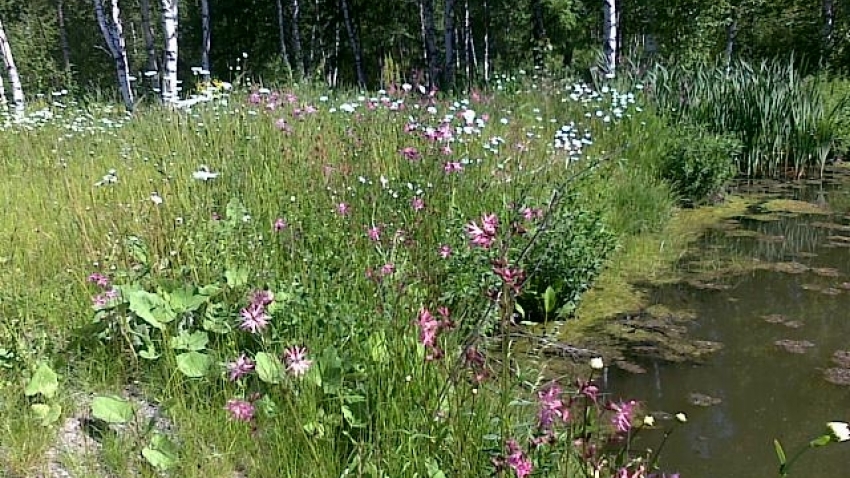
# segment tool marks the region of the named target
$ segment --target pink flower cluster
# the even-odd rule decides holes
[[[568,421],[570,416],[568,405],[563,402],[562,397],[562,390],[555,382],[542,390],[538,391],[538,425],[541,430],[550,431],[556,420],[564,422]]]
[[[265,329],[272,318],[266,311],[266,307],[274,301],[274,296],[271,291],[263,290],[258,290],[253,293],[248,306],[247,306],[240,311],[241,321],[240,328],[253,334],[257,334]]]
[[[635,400],[626,401],[613,402],[608,405],[611,410],[614,411],[614,415],[611,420],[617,432],[624,433],[628,432],[632,427],[632,423],[637,403]]]
[[[93,308],[98,309],[104,307],[111,301],[118,298],[120,296],[120,292],[111,286],[111,282],[109,278],[101,273],[97,272],[93,273],[87,278],[88,282],[93,283],[98,287],[104,290],[103,292],[95,295],[92,298]]]
[[[418,319],[416,323],[420,330],[419,340],[425,347],[428,353],[425,359],[429,361],[441,359],[444,354],[438,343],[438,338],[440,333],[445,330],[449,330],[454,327],[454,323],[451,319],[449,310],[445,307],[439,307],[438,312],[440,319],[435,318],[429,309],[423,307],[419,312]]]
[[[530,476],[534,469],[534,465],[524,452],[515,439],[510,439],[506,441],[506,456],[502,458],[493,459],[494,464],[498,470],[503,470],[506,466],[513,470],[517,478],[524,478]]]
[[[473,221],[469,223],[465,226],[466,233],[470,239],[472,245],[487,249],[492,245],[496,237],[499,225],[498,217],[494,214],[483,214],[480,227],[477,222]]]

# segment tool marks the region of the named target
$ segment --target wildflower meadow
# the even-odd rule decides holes
[[[491,88],[454,95],[406,83],[369,94],[313,88],[210,87],[200,100],[183,109],[151,107],[129,116],[108,107],[78,104],[60,95],[26,117],[6,117],[0,133],[0,169],[4,203],[0,241],[0,467],[7,476],[387,477],[578,476],[630,478],[679,476],[663,467],[663,441],[646,450],[631,444],[647,428],[662,428],[665,441],[688,422],[684,413],[656,418],[642,402],[606,393],[599,380],[608,365],[603,357],[582,358],[574,376],[553,376],[534,354],[517,348],[516,332],[536,324],[571,319],[586,290],[633,236],[658,232],[673,212],[678,194],[661,170],[666,145],[661,118],[644,98],[643,83],[586,83],[522,74],[500,77]],[[838,423],[822,444],[846,440],[846,426]]]

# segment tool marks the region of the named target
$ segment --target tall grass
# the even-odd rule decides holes
[[[743,145],[743,151],[736,163],[740,173],[749,177],[774,177],[787,176],[798,178],[805,174],[821,173],[839,137],[837,120],[847,101],[846,97],[830,105],[825,104],[823,79],[819,76],[801,77],[796,71],[792,61],[773,60],[754,65],[740,60],[728,67],[704,64],[688,69],[679,66],[667,67],[656,65],[648,74],[649,96],[662,112],[670,117],[671,122],[690,122],[716,134],[735,134]]]
[[[525,250],[566,250],[564,257],[548,257],[547,270],[580,275],[582,293],[598,272],[563,270],[572,260],[603,264],[611,248],[587,241],[534,249],[529,244],[558,212],[559,197],[569,192],[572,212],[621,236],[658,228],[672,207],[668,186],[650,179],[652,148],[643,146],[641,123],[652,115],[632,109],[627,97],[558,88],[511,81],[503,91],[469,98],[429,98],[412,91],[391,99],[290,91],[239,96],[187,112],[151,109],[129,120],[105,111],[67,109],[36,125],[10,126],[0,137],[0,188],[6,212],[0,218],[0,327],[0,363],[11,377],[0,390],[0,472],[27,477],[45,468],[56,427],[66,419],[88,414],[92,396],[126,395],[125,386],[135,383],[172,423],[173,460],[157,462],[174,476],[233,476],[242,469],[252,476],[488,476],[514,438],[545,472],[557,475],[591,472],[583,454],[616,433],[609,424],[613,410],[590,389],[563,388],[564,404],[538,371],[517,360],[509,332],[522,317],[516,315],[514,271],[532,271],[541,258],[525,257]],[[153,437],[116,434],[74,461],[81,474],[154,472],[141,453],[155,445]],[[275,293],[269,326],[257,335],[239,329],[240,315],[255,288]],[[575,416],[595,419],[558,422],[558,440],[550,444],[537,423],[538,392],[551,394],[549,405],[562,414],[573,403]],[[573,157],[551,145],[555,130],[572,120],[593,132],[593,141]],[[302,377],[263,368],[292,346],[306,346],[314,367]],[[46,362],[59,372],[59,391],[21,396],[34,371]],[[428,308],[437,317],[438,306],[448,306],[453,324],[440,325],[439,349],[421,339]],[[491,248],[470,246],[470,229],[489,213],[500,219]],[[104,292],[86,279],[96,271],[127,295],[99,305],[91,300]],[[130,296],[161,303],[162,328],[124,299]],[[243,353],[258,362],[254,373],[230,381],[227,366]],[[257,414],[243,423],[223,409],[230,400],[248,401]],[[201,299],[197,308],[172,317],[168,311],[185,293]],[[61,417],[44,425],[33,405],[61,406]],[[612,475],[635,455],[611,455],[604,472]],[[219,175],[207,181],[192,178],[202,165]],[[454,141],[427,139],[444,124]],[[544,300],[547,305],[575,291],[566,290]],[[200,338],[185,352],[190,333]]]

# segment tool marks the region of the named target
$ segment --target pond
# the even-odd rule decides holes
[[[781,197],[799,199],[819,208],[829,201],[835,214],[793,214],[758,211],[712,230],[702,238],[696,252],[680,263],[685,270],[697,263],[719,262],[738,264],[725,270],[720,266],[712,278],[715,287],[699,287],[695,280],[652,289],[653,303],[674,309],[687,309],[696,316],[687,329],[693,338],[722,343],[722,347],[702,363],[663,363],[646,359],[639,363],[647,372],[634,375],[614,368],[608,372],[606,388],[616,396],[637,398],[647,404],[649,411],[688,414],[688,423],[675,429],[660,458],[664,470],[681,472],[684,478],[779,476],[773,441],[777,437],[789,454],[823,432],[828,421],[850,421],[850,387],[830,382],[850,382],[850,346],[850,215],[845,214],[848,197],[841,189],[820,184],[779,190]],[[813,451],[801,457],[792,476],[830,478],[849,477],[850,443]],[[640,445],[655,448],[662,438],[660,431],[640,435]],[[669,428],[671,421],[659,421]]]

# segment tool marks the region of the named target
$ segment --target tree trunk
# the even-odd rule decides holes
[[[340,4],[346,29],[349,37],[349,41],[353,51],[358,85],[361,89],[366,87],[366,78],[362,60],[362,52],[351,17],[347,0],[340,0]]]
[[[543,19],[543,14],[541,0],[532,0],[531,4],[532,10],[532,36],[534,43],[532,51],[533,53],[533,61],[535,69],[541,70],[544,65],[544,56],[543,51],[546,34]]]
[[[604,0],[603,46],[605,62],[604,68],[607,77],[612,77],[615,75],[617,58],[617,15],[616,0]]]
[[[454,23],[454,12],[455,0],[444,0],[444,42],[445,46],[444,77],[444,89],[448,89],[453,88],[455,80],[455,66]]]
[[[428,69],[428,85],[430,89],[436,85],[438,64],[437,61],[436,28],[434,14],[434,0],[420,0],[420,7],[423,32],[425,45],[425,59]]]
[[[299,0],[291,0],[292,12],[292,16],[293,64],[300,71],[302,77],[306,77],[307,73],[303,67],[302,48],[299,21],[300,23],[300,7]]]
[[[321,9],[320,0],[316,0],[314,6],[314,18],[312,26],[311,24],[310,41],[310,48],[309,55],[305,55],[305,69],[309,72],[315,72],[315,58],[317,49],[322,47],[320,46],[321,39],[318,33],[318,28],[321,21]]]
[[[201,64],[203,77],[205,81],[209,81],[211,68],[210,63],[211,33],[210,17],[209,0],[201,0],[202,39]]]
[[[62,52],[63,68],[67,75],[71,69],[70,48],[65,21],[64,8],[64,0],[57,0],[57,26],[59,30],[60,47]]]
[[[128,111],[132,111],[134,107],[134,102],[132,88],[130,82],[130,77],[129,64],[127,58],[126,49],[119,7],[118,0],[111,0],[111,16],[107,19],[101,0],[94,0],[94,7],[98,23],[112,57],[115,65],[118,84],[125,107]]]
[[[161,90],[162,99],[166,104],[175,102],[179,99],[177,73],[178,53],[178,33],[179,23],[178,0],[161,0],[163,12],[163,31],[165,40],[164,57],[165,55],[164,68]]]
[[[6,94],[5,87],[2,75],[0,75],[0,106],[2,106],[3,110],[7,110],[8,106],[8,102]]]
[[[146,51],[146,77],[150,78],[151,83],[155,85],[159,83],[158,78],[159,70],[153,25],[151,17],[151,11],[150,0],[140,0],[141,19]]]
[[[469,0],[465,0],[464,9],[464,26],[463,30],[466,73],[467,78],[466,79],[467,86],[470,87],[472,83],[474,70],[475,56],[474,52],[471,19],[469,5]]]
[[[489,83],[490,77],[490,70],[491,62],[490,58],[491,52],[490,18],[489,4],[488,0],[483,0],[484,20],[484,26],[485,30],[484,35],[483,71],[485,83]]]
[[[823,54],[826,58],[830,56],[833,45],[834,23],[835,19],[834,0],[823,0],[822,8],[823,12],[824,21],[822,33],[823,50]]]
[[[292,71],[292,67],[289,61],[286,36],[286,23],[285,14],[282,2],[282,0],[276,0],[277,9],[280,49],[281,59],[285,68],[288,70],[291,78]]]
[[[736,13],[733,10],[733,15],[726,28],[726,39],[725,56],[727,72],[731,67],[734,51],[738,30],[738,25]]]
[[[9,76],[9,80],[12,88],[12,94],[15,105],[15,115],[19,117],[23,115],[25,108],[25,100],[21,83],[17,68],[16,68],[10,45],[8,41],[2,21],[0,21],[0,50]]]

